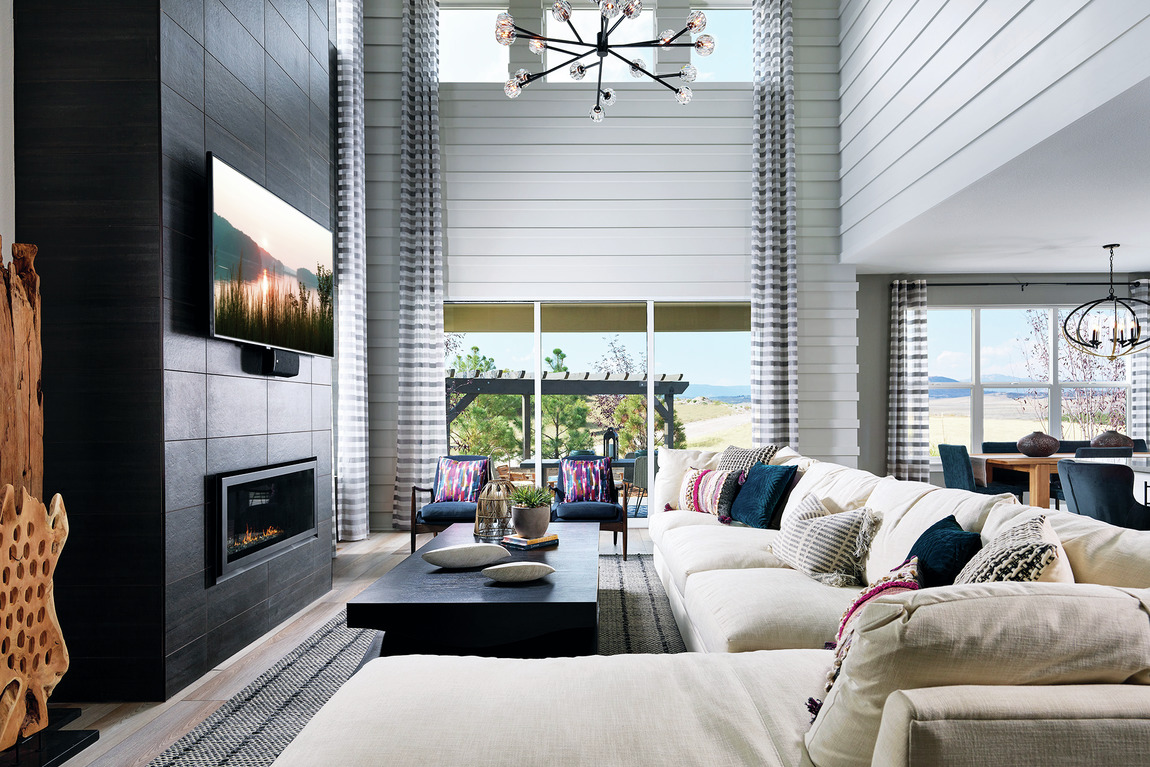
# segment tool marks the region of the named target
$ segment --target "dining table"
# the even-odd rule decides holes
[[[1047,456],[1027,456],[1022,454],[1004,453],[979,453],[970,455],[972,459],[981,459],[987,468],[985,476],[988,483],[993,481],[993,473],[996,468],[1020,471],[1027,473],[1029,478],[1030,505],[1042,508],[1048,508],[1050,504],[1050,494],[1051,476],[1057,473],[1057,463],[1063,459],[1075,459],[1075,453],[1057,453]]]

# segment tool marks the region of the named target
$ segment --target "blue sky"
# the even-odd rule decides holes
[[[1025,355],[1029,345],[1030,332],[1024,309],[983,309],[982,314],[981,363],[983,376],[1009,376],[1018,380],[1029,380],[1026,370]],[[972,312],[968,310],[929,310],[929,376],[942,376],[960,381],[969,381],[972,373],[971,347],[972,327]]]
[[[657,373],[684,373],[684,379],[692,383],[720,386],[750,386],[750,332],[709,332],[705,333],[655,333],[655,354]],[[526,333],[465,333],[464,338],[465,351],[477,345],[483,355],[493,358],[498,368],[531,370],[533,366],[532,351],[533,336]],[[566,364],[570,371],[595,371],[594,363],[604,355],[613,334],[595,333],[543,333],[544,357],[550,356],[554,348],[559,347],[568,355]],[[619,339],[638,363],[645,357],[646,343],[644,333],[619,333]]]
[[[508,75],[508,48],[497,43],[494,38],[495,20],[500,10],[475,10],[451,9],[441,13],[440,38],[440,77],[443,82],[506,82]],[[716,41],[715,51],[708,57],[692,56],[693,63],[699,71],[696,84],[711,82],[749,82],[751,74],[751,27],[749,10],[707,10],[708,23],[702,34],[710,34]],[[625,26],[633,25],[644,30],[653,29],[646,10],[639,19],[624,21],[617,32],[622,33]],[[638,83],[618,61],[617,82]],[[652,49],[636,49],[636,56],[644,59],[649,66],[652,62]],[[537,31],[538,24],[521,18],[519,26]],[[569,81],[569,76],[560,70],[558,82]],[[531,71],[544,71],[544,66],[528,67]],[[660,67],[659,75],[666,73],[667,67]],[[526,45],[525,41],[517,40],[514,45]],[[654,30],[648,40],[661,30]],[[569,36],[569,29],[563,36]]]

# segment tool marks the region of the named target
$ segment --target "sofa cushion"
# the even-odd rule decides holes
[[[806,739],[811,760],[819,767],[869,767],[885,701],[893,691],[952,685],[1012,685],[1035,684],[1150,683],[1150,591],[1129,591],[1085,584],[999,582],[953,586],[878,597],[862,610],[849,654]]]
[[[730,515],[732,519],[752,527],[769,528],[777,508],[781,504],[797,473],[797,466],[772,466],[764,464],[758,464],[749,469],[745,481],[735,497],[731,509]]]
[[[558,503],[553,506],[553,515],[556,521],[621,521],[625,516],[621,505],[617,504],[593,501],[572,502]]]
[[[421,508],[418,521],[433,524],[446,524],[458,522],[474,522],[477,506],[476,502],[470,502],[448,501],[428,504]]]
[[[658,452],[657,460],[658,468],[654,484],[650,491],[650,499],[649,508],[652,514],[663,511],[666,505],[670,504],[672,509],[677,508],[678,496],[684,475],[690,468],[712,469],[717,468],[720,453],[708,451],[661,448]]]
[[[708,652],[740,652],[794,648],[822,648],[833,639],[843,613],[860,591],[856,587],[826,587],[792,568],[766,568],[699,571],[687,580],[684,602],[697,635]],[[823,680],[832,663],[828,657]],[[823,697],[821,689],[815,698]]]
[[[1044,514],[1006,529],[992,539],[971,560],[956,577],[955,582],[960,584],[967,583],[1002,581],[1019,581],[1074,582],[1073,575],[1057,537],[1047,521]]]
[[[808,494],[813,494],[822,499],[829,501],[829,505],[836,509],[851,510],[867,505],[870,494],[880,481],[879,477],[865,471],[825,462],[812,464],[805,472],[788,496],[781,518],[784,521],[792,514],[800,501]]]
[[[917,557],[919,579],[924,587],[935,587],[953,584],[958,574],[982,547],[981,536],[977,533],[962,530],[953,514],[948,516],[927,528],[911,547],[908,557]]]
[[[800,503],[791,517],[784,519],[778,536],[771,544],[773,552],[788,565],[827,585],[842,586],[858,584],[863,562],[881,516],[868,507],[836,513],[812,493]]]
[[[752,764],[767,767],[798,767],[804,760],[802,734],[810,722],[803,700],[818,695],[830,653],[819,649],[748,655],[713,655],[700,653],[600,656],[532,660],[418,655],[373,659],[338,690],[278,758],[275,767],[375,767],[379,765],[473,765],[478,767],[542,764],[563,767],[594,764],[673,765],[681,764],[718,765]],[[430,715],[381,716],[383,708],[397,712],[434,712]]]
[[[1017,504],[1017,498],[1008,494],[991,496],[955,489],[944,489],[924,483],[904,481],[888,477],[879,482],[867,503],[883,515],[883,521],[872,544],[866,566],[867,582],[877,580],[906,559],[912,546],[930,526],[950,515],[954,516],[963,530],[980,532],[991,509],[1004,500]]]
[[[724,527],[715,516],[680,510],[673,510],[669,512],[649,513],[648,518],[648,532],[652,540],[657,547],[661,547],[664,533],[669,530],[687,526],[694,527]]]
[[[679,592],[684,593],[688,578],[694,574],[711,570],[774,567],[785,567],[784,563],[770,551],[770,543],[779,532],[749,528],[734,528],[723,525],[710,526],[685,526],[666,531],[659,546],[659,550]]]
[[[1150,531],[1139,531],[1117,527],[1095,519],[1064,511],[1048,510],[1012,504],[1003,504],[992,509],[983,530],[984,540],[994,537],[1005,528],[1044,513],[1058,537],[1077,582],[1150,589]]]

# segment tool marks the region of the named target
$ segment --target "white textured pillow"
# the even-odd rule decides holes
[[[967,564],[955,579],[955,584],[1001,581],[1015,581],[1074,582],[1074,577],[1058,538],[1043,514],[1007,529],[986,544]]]
[[[509,557],[510,553],[503,547],[497,544],[479,543],[471,543],[444,547],[423,553],[422,558],[428,563],[438,567],[447,568],[464,568],[485,566]]]
[[[849,653],[806,738],[810,759],[820,767],[870,767],[885,701],[893,691],[954,685],[1150,684],[1150,631],[1147,627],[1150,593],[1084,584],[998,582],[945,587],[877,597],[863,606]]]
[[[716,469],[721,453],[707,451],[660,448],[658,452],[658,472],[650,492],[649,509],[653,512],[662,512],[668,503],[672,509],[676,509],[684,475],[691,468]]]
[[[867,508],[833,513],[823,501],[811,493],[803,499],[790,517],[783,519],[779,533],[769,545],[771,552],[789,566],[806,574],[819,582],[832,586],[858,585],[862,562],[882,516]]]

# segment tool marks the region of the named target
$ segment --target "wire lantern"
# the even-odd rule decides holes
[[[1102,247],[1109,251],[1109,294],[1104,298],[1088,302],[1070,311],[1063,323],[1063,335],[1069,345],[1087,354],[1112,360],[1140,350],[1150,343],[1150,334],[1144,335],[1139,315],[1150,314],[1150,304],[1140,299],[1117,297],[1114,290],[1114,251],[1119,244],[1107,244]]]
[[[475,517],[474,536],[483,540],[499,540],[513,533],[511,513],[511,495],[516,487],[509,479],[496,478],[483,487],[479,495]]]

